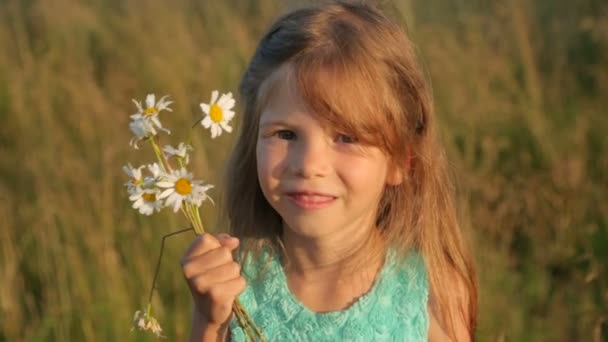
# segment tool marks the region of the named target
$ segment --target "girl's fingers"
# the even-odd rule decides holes
[[[187,279],[191,278],[212,269],[225,264],[233,263],[233,258],[232,253],[228,248],[220,246],[201,255],[197,255],[192,257],[182,259],[182,267],[184,275]]]
[[[209,307],[209,322],[223,324],[230,321],[229,320],[232,315],[232,310],[233,304],[237,296],[244,291],[246,285],[243,277],[238,277],[238,278],[230,280],[212,288],[208,292],[206,297],[210,306]]]
[[[245,279],[240,276],[238,277],[224,282],[219,286],[214,286],[208,289],[207,292],[208,296],[212,303],[224,303],[231,302],[241,293],[245,290],[246,284]]]
[[[229,282],[240,277],[240,266],[236,263],[232,262],[219,266],[197,275],[191,278],[190,281],[193,287],[200,293],[208,293],[214,288],[218,287],[222,288]]]
[[[232,237],[229,234],[225,233],[218,233],[216,237],[218,240],[219,241]]]
[[[189,286],[198,311],[204,314],[208,323],[224,324],[232,312],[232,306],[236,297],[243,292],[246,286],[245,280],[240,274],[240,265],[234,261],[232,252],[239,246],[239,240],[226,234],[221,234],[216,237],[206,234],[197,238],[190,246],[182,258],[181,262],[183,273]]]
[[[206,253],[206,252],[221,246],[217,238],[210,234],[206,233],[197,237],[190,245],[184,254],[182,258],[182,266],[186,261],[186,260],[192,257]]]
[[[219,242],[222,246],[227,248],[232,251],[236,249],[239,245],[240,243],[239,239],[231,236],[227,234],[219,234],[217,237]]]

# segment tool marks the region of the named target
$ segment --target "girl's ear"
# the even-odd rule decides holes
[[[389,185],[394,186],[400,185],[404,180],[404,173],[408,172],[409,173],[412,167],[413,161],[413,157],[412,152],[410,148],[407,149],[407,154],[404,167],[399,167],[399,162],[394,160],[390,163],[389,168],[386,179],[386,183]]]
[[[391,186],[395,186],[400,185],[403,181],[403,173],[401,169],[392,163],[389,167],[389,168],[386,179],[386,184],[390,185]]]

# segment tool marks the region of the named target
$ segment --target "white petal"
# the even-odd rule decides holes
[[[174,196],[169,196],[169,197],[165,199],[165,206],[168,207],[172,206],[174,202],[175,198]]]
[[[204,103],[200,103],[200,107],[202,111],[206,114],[209,114],[210,108],[210,106],[209,105]]]
[[[155,95],[153,94],[148,94],[145,101],[146,103],[146,108],[151,108],[155,106]]]
[[[225,122],[232,120],[235,114],[235,112],[230,110],[226,110],[225,112],[224,110],[224,121],[227,121]]]
[[[139,148],[137,144],[137,143],[139,140],[135,138],[132,138],[129,143],[134,149],[138,150]]]
[[[182,202],[181,198],[180,200],[175,201],[174,208],[174,212],[176,212],[180,209]]]
[[[161,122],[159,120],[157,115],[155,115],[151,117],[152,122],[159,128],[162,128]]]
[[[211,134],[212,138],[215,138],[221,134],[221,128],[216,124],[215,124],[211,126]]]
[[[136,99],[132,99],[133,103],[135,104],[137,108],[139,113],[143,112],[143,109],[140,102],[135,100]]]
[[[179,208],[181,205],[182,200],[182,196],[177,193],[174,192],[168,197],[166,201],[166,207],[173,206],[174,210],[175,211],[179,210]]]
[[[224,105],[224,109],[226,110],[230,110],[234,107],[235,103],[235,100],[233,99],[228,99]]]
[[[138,200],[133,203],[133,208],[137,209],[138,208],[142,206],[144,199],[140,197]]]
[[[224,108],[224,104],[229,100],[228,94],[222,94],[219,99],[217,103],[220,107]]]
[[[173,190],[175,189],[171,188],[163,191],[157,198],[159,199],[163,199],[163,198],[167,197],[175,191]]]
[[[162,170],[159,164],[158,163],[148,164],[148,170],[151,172],[154,179],[158,179],[161,175],[162,174]]]
[[[132,169],[133,174],[134,178],[139,179],[141,179],[142,173],[141,169],[145,167],[145,165],[141,165],[141,166]]]
[[[211,120],[210,116],[205,116],[201,123],[203,126],[204,127],[208,129],[211,125],[212,124],[212,120]]]
[[[218,102],[218,105],[222,107],[221,108],[225,110],[229,110],[234,106],[235,102],[236,101],[232,98],[232,94],[230,93],[222,95],[222,96]]]
[[[139,209],[140,214],[146,215],[146,208],[145,206],[141,206]]]
[[[172,101],[167,101],[168,95],[164,95],[159,101],[158,100],[157,107],[159,111],[162,110],[172,111],[168,106],[174,102]]]
[[[229,133],[233,132],[232,131],[232,127],[227,124],[226,122],[222,122],[221,125],[224,130]]]
[[[176,150],[171,146],[170,145],[166,145],[163,147],[163,151],[167,154],[170,155],[174,155],[176,154]]]
[[[219,93],[217,90],[213,90],[215,91],[212,91],[212,95],[210,103],[209,103],[210,105],[215,103],[218,97]]]

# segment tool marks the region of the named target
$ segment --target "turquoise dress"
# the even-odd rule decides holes
[[[427,310],[428,294],[428,282],[426,270],[422,259],[419,254],[411,253],[403,263],[397,263],[393,253],[388,253],[384,265],[371,289],[345,310],[322,313],[313,312],[300,303],[289,290],[286,278],[278,256],[272,257],[267,266],[265,260],[259,263],[248,262],[243,265],[243,273],[248,282],[247,288],[238,298],[250,314],[258,327],[262,330],[267,341],[403,341],[427,341],[429,318]],[[246,336],[234,319],[230,326],[231,340],[235,342],[246,341]],[[259,272],[266,266],[261,278]]]

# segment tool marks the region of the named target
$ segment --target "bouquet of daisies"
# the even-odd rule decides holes
[[[134,136],[129,143],[133,148],[138,149],[140,144],[145,143],[150,145],[156,158],[155,162],[135,167],[130,164],[122,168],[129,178],[125,185],[133,208],[143,215],[151,215],[165,208],[170,208],[176,213],[181,210],[192,227],[163,236],[160,253],[146,309],[136,311],[133,320],[133,328],[149,331],[162,338],[162,329],[151,313],[151,301],[162,256],[165,238],[173,235],[192,230],[197,234],[205,233],[199,209],[203,202],[207,200],[212,201],[207,192],[214,186],[194,178],[188,167],[190,159],[189,154],[193,149],[190,143],[180,142],[177,146],[165,145],[161,150],[160,143],[160,133],[170,134],[170,131],[161,125],[160,116],[162,111],[172,112],[170,106],[173,102],[168,100],[168,96],[163,96],[157,102],[154,94],[148,94],[144,104],[133,99],[137,112],[131,116],[129,127]],[[235,114],[232,109],[236,103],[231,93],[221,94],[217,91],[212,91],[211,102],[199,104],[204,115],[191,128],[195,128],[199,123],[205,128],[210,130],[212,139],[220,136],[224,131],[229,133],[233,130],[229,124]],[[264,340],[262,335],[237,299],[233,309],[239,323],[247,333],[250,340]]]

